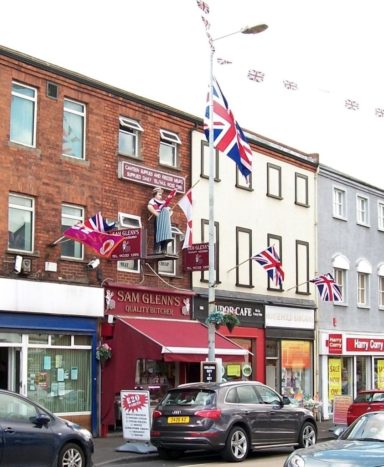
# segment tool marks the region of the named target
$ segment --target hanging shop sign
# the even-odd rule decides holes
[[[183,249],[183,269],[188,272],[195,271],[204,271],[209,269],[209,243],[201,243],[197,244],[194,244],[187,248]]]
[[[117,230],[113,232],[123,236],[124,240],[116,247],[110,257],[110,259],[119,261],[139,259],[141,258],[141,230],[143,230],[139,228],[137,229],[127,229]]]

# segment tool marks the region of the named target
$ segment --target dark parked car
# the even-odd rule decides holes
[[[92,467],[93,440],[90,432],[71,422],[59,418],[40,405],[18,394],[0,389],[0,465],[8,467]]]
[[[384,412],[370,412],[361,416],[341,433],[338,439],[319,443],[315,446],[295,451],[289,456],[285,462],[284,467],[322,467],[326,466],[339,467],[353,466],[376,467],[384,465]]]
[[[190,383],[170,389],[154,410],[151,433],[151,443],[157,447],[160,458],[175,458],[190,450],[205,450],[221,452],[223,459],[234,462],[243,461],[251,450],[269,447],[283,446],[306,447],[316,443],[317,429],[315,419],[310,411],[289,405],[289,399],[283,398],[269,386],[253,381],[234,381],[219,383]]]
[[[361,415],[367,412],[380,410],[384,410],[384,391],[380,390],[366,390],[364,391],[360,391],[356,398],[354,399],[353,403],[349,406],[347,414],[347,424],[349,425]]]

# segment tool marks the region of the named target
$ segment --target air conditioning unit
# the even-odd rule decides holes
[[[23,258],[22,263],[22,272],[26,274],[27,274],[31,273],[32,267],[32,260],[29,258]]]

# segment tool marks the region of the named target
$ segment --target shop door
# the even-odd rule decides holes
[[[21,367],[20,362],[21,352],[19,348],[7,347],[0,347],[0,389],[5,389],[14,391],[19,393],[21,389],[20,370]]]

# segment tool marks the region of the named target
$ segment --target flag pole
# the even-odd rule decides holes
[[[238,268],[238,267],[252,259],[254,257],[251,257],[247,259],[236,265],[228,270],[227,269],[227,273],[233,270],[234,269]]]
[[[310,280],[303,282],[287,289],[285,289],[285,292],[289,291],[293,289],[302,286],[300,285],[304,285],[311,282]]]

